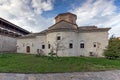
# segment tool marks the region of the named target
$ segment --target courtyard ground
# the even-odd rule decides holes
[[[36,57],[35,55],[21,54],[14,53],[4,54],[1,53],[0,56],[0,72],[22,73],[54,73],[58,72],[56,73],[67,72],[78,72],[95,71],[112,70],[120,69],[120,59],[114,60],[109,60],[104,58],[82,57],[61,57],[57,58],[55,57],[51,58],[43,56],[41,57]]]

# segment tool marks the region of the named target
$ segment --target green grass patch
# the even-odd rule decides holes
[[[51,59],[48,57],[35,57],[35,55],[19,54],[13,53],[15,54],[0,54],[0,72],[9,72],[26,73],[39,73],[60,72],[75,72],[90,71],[94,71],[109,70],[120,69],[120,59],[114,60],[110,60],[103,58],[84,57],[60,57],[58,58],[54,57]]]

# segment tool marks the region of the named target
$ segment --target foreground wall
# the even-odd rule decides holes
[[[80,54],[84,56],[97,56],[102,57],[103,55],[104,49],[107,47],[108,43],[108,32],[104,31],[105,32],[91,32],[79,33],[78,42],[79,46],[78,44],[78,54]],[[80,48],[80,43],[84,43],[84,48]]]
[[[53,32],[49,33],[45,36],[44,34],[44,36],[40,36],[40,35],[35,37],[19,39],[17,41],[17,52],[20,53],[37,54],[38,49],[39,51],[42,50],[42,51],[45,55],[49,55],[48,54],[51,50],[52,49],[54,49],[54,53],[57,46],[56,45],[57,43],[61,43],[60,44],[58,48],[58,56],[96,56],[101,57],[103,56],[103,52],[106,47],[107,47],[108,43],[108,32],[104,32],[106,31],[102,32],[85,32],[81,33],[73,32]],[[84,48],[81,48],[81,43],[85,44],[84,45]],[[57,40],[58,35],[59,36],[61,37],[61,40]],[[28,53],[27,50],[27,49],[28,45],[30,49]],[[72,43],[72,48],[70,48],[69,44]],[[42,46],[43,44],[45,48],[43,50]],[[48,46],[50,43],[50,48]]]
[[[17,42],[17,52],[20,53],[27,53],[27,49],[26,51],[27,47],[28,45],[30,49],[29,52],[30,53],[35,53],[35,46],[37,46],[33,43],[35,43],[35,39],[33,38],[29,38],[27,39],[18,39]]]
[[[75,32],[52,32],[48,34],[47,35],[47,43],[51,44],[51,48],[49,49],[47,49],[47,52],[50,52],[50,49],[54,48],[52,49],[54,49],[54,53],[57,48],[58,50],[58,56],[78,56],[77,47],[78,47],[77,44],[77,33]],[[69,47],[70,42],[72,44],[72,48]],[[57,40],[58,35],[60,38],[60,40]],[[58,43],[58,47],[57,45]]]
[[[1,35],[0,35],[0,52],[16,52],[16,44],[17,40],[18,39],[9,37]]]
[[[58,56],[95,56],[102,57],[103,55],[104,49],[107,47],[108,43],[108,32],[104,31],[102,32],[85,32],[81,33],[73,32],[54,32],[47,34],[47,43],[51,44],[51,46],[55,48],[57,46],[54,44],[59,43],[60,43],[60,48],[57,49],[59,49],[58,54]],[[61,41],[57,41],[56,39],[58,35],[59,36],[61,37]],[[81,48],[81,43],[84,44],[84,48]],[[50,49],[47,48],[47,50],[46,48],[47,52],[50,52]],[[69,45],[70,44],[72,44],[73,45],[71,49]]]
[[[46,45],[45,36],[37,36],[35,37],[25,38],[21,39],[17,39],[17,52],[20,53],[34,54],[37,54],[37,50],[40,50],[42,45]],[[45,49],[44,49],[42,49],[45,55],[46,51]],[[29,46],[29,51],[28,49]]]

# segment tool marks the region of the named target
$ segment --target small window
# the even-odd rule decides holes
[[[96,43],[97,44],[98,43],[94,42],[93,45],[93,47],[97,47]]]
[[[80,48],[84,48],[84,43],[81,43],[80,46]]]
[[[96,44],[94,44],[94,47],[96,47]]]
[[[50,49],[50,44],[48,44],[48,49]]]
[[[45,49],[45,45],[42,45],[42,49]]]
[[[57,40],[61,40],[61,37],[59,36],[57,36]]]
[[[73,48],[73,44],[71,43],[69,43],[69,48]]]

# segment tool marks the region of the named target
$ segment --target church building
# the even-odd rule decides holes
[[[77,16],[75,14],[71,13],[67,12],[69,13],[64,13],[58,14],[55,18],[55,24],[54,24],[47,29],[38,33],[34,33],[23,36],[18,38],[17,43],[17,52],[20,53],[32,54],[36,54],[40,52],[42,52],[42,54],[47,55],[51,50],[55,52],[53,53],[57,53],[58,56],[96,56],[101,57],[103,56],[103,52],[106,47],[107,47],[108,43],[108,30],[111,28],[99,28],[95,26],[82,26],[78,27],[77,23],[76,25]]]

